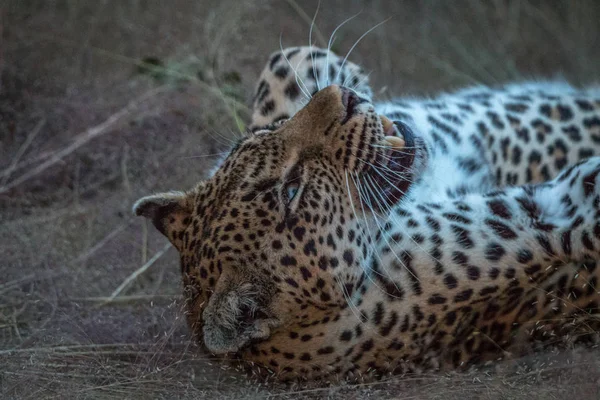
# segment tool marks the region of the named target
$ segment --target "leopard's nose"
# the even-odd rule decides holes
[[[368,100],[361,97],[353,90],[345,87],[340,87],[341,97],[341,101],[343,106],[345,110],[345,115],[341,123],[342,125],[351,118],[356,115],[359,109],[359,105],[363,104],[368,102]]]
[[[342,93],[341,100],[346,110],[347,114],[353,115],[357,104],[358,104],[359,100],[358,96],[352,91],[344,87],[340,88]]]

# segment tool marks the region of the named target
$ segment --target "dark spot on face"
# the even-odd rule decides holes
[[[343,258],[347,265],[350,266],[353,264],[354,260],[354,256],[352,250],[346,250],[343,254]]]
[[[286,255],[281,258],[281,264],[284,266],[293,266],[297,265],[297,261],[296,260],[293,256]]]
[[[475,280],[479,279],[480,275],[480,270],[478,267],[474,266],[468,266],[467,269],[467,277],[471,280]]]
[[[467,289],[460,292],[454,297],[454,302],[461,302],[468,301],[471,297],[473,293],[473,289]]]
[[[294,228],[293,232],[296,239],[301,242],[303,241],[304,235],[306,231],[307,230],[303,227],[302,227],[299,226]]]
[[[270,101],[265,102],[262,108],[261,109],[261,115],[263,116],[267,116],[274,111],[275,107],[275,102],[272,100],[268,100]]]
[[[509,219],[513,216],[512,215],[506,203],[502,200],[498,199],[496,199],[488,201],[488,206],[491,212],[495,215],[501,218],[505,219]]]
[[[500,260],[506,253],[505,249],[500,244],[496,243],[489,243],[486,248],[485,255],[486,259],[490,261],[494,261],[495,262]]]
[[[447,299],[443,296],[440,294],[434,294],[428,299],[428,303],[432,305],[441,304],[442,304],[446,303]]]
[[[289,68],[288,68],[285,66],[280,66],[274,71],[274,75],[278,78],[283,80],[284,79],[286,78],[289,72]]]
[[[444,278],[444,283],[449,289],[453,289],[457,287],[458,285],[457,279],[451,274],[447,274]]]
[[[285,94],[289,99],[294,100],[299,96],[300,92],[298,85],[294,82],[290,82],[286,87],[284,91]]]
[[[374,346],[374,343],[372,339],[370,339],[366,341],[361,345],[361,349],[366,352],[371,350]]]
[[[312,277],[312,273],[305,267],[303,265],[300,269],[300,271],[304,280],[307,281],[308,281],[308,279]]]
[[[494,220],[490,219],[486,219],[485,224],[489,227],[501,238],[509,240],[516,239],[517,237],[516,233],[507,225],[501,222]]]
[[[464,253],[460,251],[457,251],[453,252],[452,257],[453,262],[457,264],[462,266],[467,265],[469,261],[468,256]]]
[[[322,355],[330,354],[334,352],[335,350],[333,346],[326,346],[317,350],[317,354]]]
[[[452,311],[450,312],[448,312],[445,316],[445,322],[447,326],[452,326],[456,320],[456,312]]]
[[[295,288],[298,288],[299,286],[297,282],[292,278],[286,278],[285,281],[287,283],[291,286]]]
[[[350,341],[352,338],[352,331],[348,330],[344,330],[340,336],[340,340],[343,341]]]

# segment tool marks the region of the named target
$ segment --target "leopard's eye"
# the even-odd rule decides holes
[[[295,207],[293,201],[302,195],[303,189],[302,190],[303,174],[303,168],[301,164],[296,164],[287,170],[282,180],[283,182],[279,194],[281,202],[285,207],[289,211]]]
[[[299,183],[297,182],[289,182],[286,186],[285,190],[286,192],[288,203],[291,202],[298,192],[299,190]]]

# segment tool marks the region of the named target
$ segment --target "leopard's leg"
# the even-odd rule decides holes
[[[566,167],[593,156],[600,155],[600,88],[591,88],[587,90],[574,89],[565,83],[511,84],[503,90],[497,91],[484,89],[482,93],[473,93],[464,95],[478,115],[473,131],[477,132],[488,152],[487,157],[497,181],[500,186],[542,182],[554,178]]]
[[[359,66],[338,56],[332,52],[325,49],[307,46],[290,48],[273,53],[262,72],[258,81],[253,102],[252,120],[249,129],[254,129],[268,125],[279,120],[290,118],[306,104],[313,93],[329,85],[336,84],[352,88],[358,92],[364,97],[371,97],[372,94],[367,77]]]
[[[480,98],[477,106],[487,109],[476,126],[487,151],[487,155],[497,182],[501,186],[547,181],[557,176],[567,166],[600,154],[600,87],[581,90],[570,87],[566,84],[539,83],[508,86],[505,91],[488,96],[487,100]],[[464,340],[461,362],[475,359],[485,352],[497,353],[498,345],[514,354],[519,354],[533,342],[556,343],[592,338],[600,327],[598,319],[591,316],[598,313],[600,300],[598,285],[600,278],[599,257],[590,257],[586,262],[567,262],[541,266],[549,272],[544,279],[532,279],[528,287],[524,286],[518,297],[505,295],[486,302],[481,314],[482,321],[478,324],[479,335],[470,334],[469,338]],[[579,236],[566,230],[560,244],[568,247],[569,240],[579,240],[580,244],[592,246],[590,238],[599,234],[598,228],[596,224]],[[554,200],[557,208],[572,209],[566,196],[563,204],[558,206],[560,192],[555,191],[555,198],[548,192],[547,202]],[[568,191],[564,180],[562,186],[562,194]],[[598,211],[587,207],[590,216]],[[496,313],[502,316],[489,319]]]
[[[533,331],[544,325],[544,330],[559,331],[573,323],[572,315],[579,313],[577,318],[584,323],[596,320],[586,312],[591,308],[597,312],[600,295],[597,285],[600,278],[600,268],[596,268],[596,261],[600,259],[600,157],[593,157],[566,170],[553,180],[542,184],[511,188],[485,194],[470,194],[460,199],[408,205],[391,218],[397,221],[387,235],[397,241],[397,253],[382,249],[380,262],[401,275],[393,277],[399,286],[408,283],[406,290],[415,292],[413,296],[403,298],[407,308],[416,307],[425,315],[437,316],[432,323],[437,323],[441,337],[434,345],[439,346],[439,341],[444,341],[449,353],[449,359],[455,366],[484,357],[484,353],[495,354],[513,343],[514,330],[525,323]],[[426,299],[419,297],[420,293],[434,294]],[[376,263],[373,269],[384,275]]]

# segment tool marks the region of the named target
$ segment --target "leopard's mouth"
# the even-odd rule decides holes
[[[418,169],[416,165],[416,160],[421,147],[420,142],[410,127],[401,121],[393,121],[380,114],[380,119],[385,137],[379,144],[380,150],[376,161],[364,174],[364,182],[369,185],[369,189],[364,194],[372,207],[381,211],[386,211],[406,196],[415,180]]]
[[[362,170],[361,179],[363,186],[360,195],[373,210],[385,212],[398,203],[409,191],[426,159],[425,145],[422,139],[416,135],[406,123],[399,121],[393,121],[383,115],[378,115],[383,133],[378,143],[373,144],[377,150],[375,160]],[[339,124],[343,125],[357,115],[373,116],[374,108],[368,99],[363,98],[350,89],[341,87],[341,101],[345,114]]]

